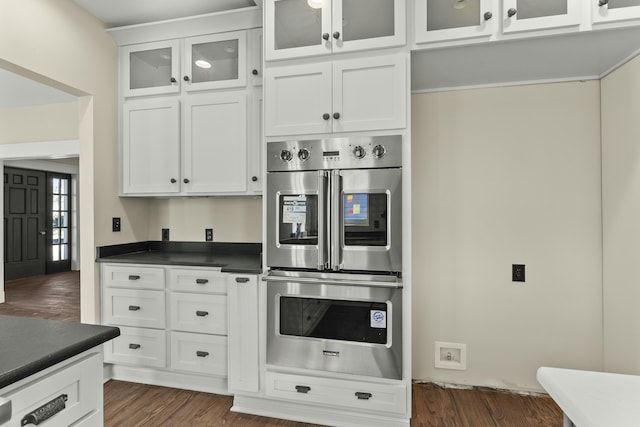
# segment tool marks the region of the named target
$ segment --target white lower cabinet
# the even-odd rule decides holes
[[[227,376],[227,336],[208,335],[179,332],[171,332],[171,369],[182,370],[202,374]]]
[[[371,411],[387,413],[405,414],[407,405],[407,392],[405,384],[388,384],[370,383],[305,376],[274,372],[267,372],[265,377],[266,383],[266,396],[271,397],[334,407],[342,407],[364,411]]]
[[[27,378],[0,390],[0,396],[11,401],[12,411],[12,418],[2,426],[13,427],[38,424],[38,422],[30,422],[30,414],[39,408],[50,403],[52,408],[58,408],[59,411],[43,422],[39,421],[44,425],[54,427],[85,425],[94,427],[103,425],[102,414],[103,397],[102,392],[102,357],[99,351],[91,350],[82,354],[53,366],[42,372]]]
[[[120,336],[105,344],[105,362],[116,363],[153,367],[166,367],[166,332],[163,330],[140,328],[135,328],[119,326],[121,332]]]

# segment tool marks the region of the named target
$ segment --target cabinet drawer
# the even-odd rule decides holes
[[[266,395],[295,401],[339,406],[366,411],[374,411],[405,414],[407,410],[407,387],[402,384],[378,384],[349,381],[266,372]]]
[[[112,363],[122,363],[155,367],[166,367],[166,332],[163,330],[136,328],[120,327],[121,335],[105,344],[105,362]]]
[[[164,269],[160,267],[146,267],[131,265],[103,265],[102,270],[102,283],[104,287],[121,287],[141,289],[156,289],[160,290],[164,289],[165,284],[164,273]]]
[[[179,332],[171,332],[171,368],[174,369],[213,375],[227,376],[227,338],[223,336],[216,336]]]
[[[170,298],[170,325],[172,330],[223,335],[227,335],[227,299],[226,295],[204,295],[184,293],[171,293]]]
[[[52,401],[65,395],[64,408],[44,422],[48,426],[70,426],[82,418],[102,410],[102,358],[98,352],[78,361],[19,387],[3,397],[11,400],[13,416],[6,426],[19,427],[23,418],[35,410]]]
[[[165,295],[164,291],[153,291],[113,288],[105,288],[104,315],[105,324],[159,328],[165,328]]]
[[[170,289],[175,290],[189,292],[211,293],[226,294],[226,286],[225,275],[219,271],[213,270],[185,269],[175,269],[173,268],[169,270],[169,283]]]

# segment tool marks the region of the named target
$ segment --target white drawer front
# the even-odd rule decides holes
[[[174,369],[213,375],[227,376],[227,338],[223,336],[214,336],[198,334],[178,332],[171,332],[171,368]]]
[[[191,292],[214,293],[223,294],[227,294],[226,287],[225,274],[215,270],[183,269],[173,268],[169,270],[169,283],[172,290]]]
[[[304,402],[339,406],[368,411],[386,412],[400,414],[405,414],[407,409],[407,390],[404,384],[392,385],[377,384],[284,374],[280,373],[266,372],[266,394],[269,396]]]
[[[105,344],[105,362],[112,363],[121,363],[157,367],[166,367],[166,332],[162,330],[136,328],[120,327],[121,335]]]
[[[105,307],[104,320],[106,324],[160,328],[165,328],[165,295],[164,291],[153,291],[113,288],[106,288],[104,306]]]
[[[108,264],[102,266],[102,285],[106,287],[119,287],[143,289],[155,289],[162,290],[165,286],[165,280],[164,269],[161,267],[147,267],[132,265],[118,265]]]
[[[172,330],[212,334],[227,335],[227,299],[226,295],[204,295],[184,293],[171,293],[170,298],[170,325]]]
[[[69,426],[84,417],[102,410],[102,358],[98,352],[90,356],[18,388],[4,397],[11,400],[13,416],[6,426],[19,427],[23,418],[38,408],[65,394],[66,401],[62,410],[41,424],[51,426]]]

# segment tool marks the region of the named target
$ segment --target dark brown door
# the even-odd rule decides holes
[[[5,280],[10,280],[46,273],[46,174],[40,171],[12,168],[4,168],[4,218],[5,252]]]

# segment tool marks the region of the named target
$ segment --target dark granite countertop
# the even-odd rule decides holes
[[[224,243],[202,242],[168,242],[148,241],[135,243],[98,247],[96,261],[98,262],[194,266],[211,267],[219,267],[224,272],[247,274],[258,274],[262,273],[261,262],[262,245],[258,243]]]
[[[0,389],[110,340],[120,335],[120,329],[113,327],[49,320],[1,315],[0,320]]]

